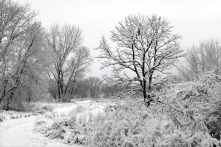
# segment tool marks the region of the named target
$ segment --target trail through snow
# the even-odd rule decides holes
[[[55,140],[54,140],[44,137],[44,135],[34,131],[33,129],[37,118],[39,117],[37,116],[32,116],[28,118],[23,118],[12,120],[7,120],[3,122],[0,123],[0,147],[82,147],[79,145],[69,145],[61,143]],[[73,108],[76,108],[76,105],[72,105],[74,106],[71,106],[60,108],[55,109],[55,112],[62,113],[66,113],[70,112]],[[78,104],[83,105],[90,103],[89,102],[89,101],[87,102],[81,102]]]
[[[60,143],[55,140],[52,140],[45,137],[41,134],[33,131],[34,124],[37,117],[36,116],[32,116],[29,118],[23,118],[15,120],[12,120],[6,121],[0,124],[0,129],[1,127],[0,134],[0,147],[69,147],[68,145]],[[70,147],[78,147],[80,146],[76,145]]]
[[[5,122],[0,122],[0,147],[83,147],[75,144],[71,145],[64,144],[55,140],[44,137],[44,135],[39,133],[39,132],[34,131],[35,122],[39,119],[39,116],[29,116],[31,117],[8,120],[3,121]],[[86,115],[84,114],[90,112],[95,115],[101,112],[103,112],[103,108],[105,107],[106,103],[101,103],[94,101],[89,100],[85,101],[79,101],[75,103],[71,104],[54,104],[58,106],[53,111],[58,114],[64,114],[66,115],[70,113],[70,111],[79,106],[82,106],[88,110],[80,114],[82,115]]]

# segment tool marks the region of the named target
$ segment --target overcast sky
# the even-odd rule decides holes
[[[130,14],[136,14],[149,15],[156,14],[165,18],[170,21],[173,27],[172,32],[180,34],[183,38],[180,42],[183,49],[192,46],[193,43],[196,44],[203,40],[212,38],[221,39],[221,0],[107,0],[38,0],[17,0],[17,2],[21,4],[28,3],[31,5],[32,9],[38,11],[39,15],[38,18],[42,23],[44,27],[49,28],[51,24],[56,23],[63,24],[67,23],[79,26],[83,31],[84,41],[83,45],[89,47],[94,57],[99,53],[93,49],[99,46],[99,42],[103,34],[108,40],[110,37],[110,31],[113,30],[116,24]],[[87,75],[90,76],[99,76],[108,71],[100,71],[100,65],[96,59],[91,68],[92,72]]]

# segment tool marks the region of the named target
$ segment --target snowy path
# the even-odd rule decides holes
[[[28,118],[23,118],[12,120],[7,120],[3,122],[0,123],[0,147],[81,147],[78,145],[68,145],[60,143],[55,140],[47,139],[49,138],[44,137],[44,135],[34,131],[33,130],[37,116],[32,116]]]
[[[0,147],[83,147],[79,145],[69,145],[61,143],[55,140],[50,139],[46,137],[44,137],[44,135],[34,131],[34,127],[36,120],[40,117],[38,116],[32,116],[30,117],[11,120],[7,120],[3,122],[0,123]],[[83,106],[89,109],[89,111],[93,113],[94,114],[101,112],[105,105],[105,104],[94,102],[93,103],[90,99],[89,101],[80,101],[72,105],[69,105],[61,104],[61,106],[57,108],[53,111],[59,114],[63,113],[64,114],[68,114],[72,109],[77,107],[78,106]]]
[[[55,140],[52,140],[45,137],[41,134],[33,131],[34,124],[37,117],[35,116],[33,116],[29,118],[25,118],[14,120],[6,121],[2,123],[0,123],[0,147],[81,147],[77,145],[68,145],[60,143]]]

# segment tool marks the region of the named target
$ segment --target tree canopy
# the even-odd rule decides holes
[[[137,15],[128,15],[123,22],[119,22],[116,26],[114,31],[112,31],[111,41],[115,44],[116,48],[111,48],[103,36],[97,49],[100,50],[100,55],[96,58],[102,59],[102,68],[111,66],[113,74],[110,76],[105,75],[104,79],[111,83],[116,84],[127,85],[131,85],[132,89],[128,92],[135,94],[141,91],[143,94],[144,100],[148,106],[152,99],[150,95],[152,88],[153,79],[158,79],[159,73],[163,73],[169,67],[175,63],[179,57],[183,56],[183,51],[180,46],[179,41],[181,38],[181,36],[177,34],[173,34],[171,31],[172,27],[170,24],[170,22],[163,18],[156,15],[148,16],[144,16],[139,14]],[[131,76],[125,72],[126,68],[133,72],[135,76]]]

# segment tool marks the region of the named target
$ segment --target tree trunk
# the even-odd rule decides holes
[[[0,98],[0,105],[2,101],[6,94],[6,89],[8,80],[4,79],[3,82],[4,86],[3,87],[3,92],[1,97]]]
[[[153,100],[151,97],[152,85],[152,81],[153,73],[151,70],[150,73],[148,81],[148,87],[147,84],[146,80],[143,81],[143,93],[145,105],[148,107]]]
[[[62,100],[61,99],[60,86],[60,80],[58,78],[57,85],[58,97],[58,101]],[[59,77],[59,76],[58,75],[58,77]]]
[[[146,84],[146,80],[143,80],[143,95],[145,106],[148,100],[148,98],[146,88],[147,88]]]
[[[148,99],[152,98],[150,96],[150,95],[152,88],[152,75],[149,76],[148,89]]]
[[[30,105],[31,101],[31,90],[32,89],[28,88],[28,102]],[[19,89],[19,93],[21,97],[21,93]]]
[[[63,74],[61,70],[60,73],[61,71],[60,77],[61,75],[60,80],[60,85],[61,97],[61,101],[64,102],[65,92],[64,94],[63,85],[64,85],[63,82]]]
[[[7,111],[11,108],[9,106],[14,95],[15,90],[13,90],[8,98],[6,103],[5,110]],[[16,88],[15,87],[15,89],[16,89]]]

